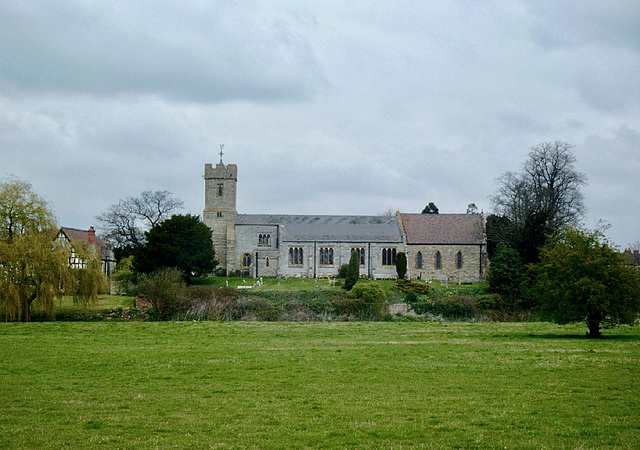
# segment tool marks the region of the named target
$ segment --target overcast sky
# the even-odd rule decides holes
[[[219,144],[224,143],[224,163],[238,163],[238,209],[240,213],[378,214],[388,209],[419,213],[427,203],[434,202],[442,212],[465,212],[470,202],[489,214],[498,176],[508,170],[518,171],[532,145],[559,140],[574,144],[578,170],[587,176],[585,226],[595,228],[599,219],[611,224],[607,234],[621,248],[640,239],[640,3],[636,0],[475,1],[192,1],[188,2],[56,1],[0,2],[0,178],[12,174],[28,182],[52,204],[61,225],[80,228],[99,225],[95,217],[118,200],[148,190],[169,190],[186,203],[183,212],[201,215],[204,204],[203,164],[219,162]]]

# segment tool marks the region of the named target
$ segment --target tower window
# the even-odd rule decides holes
[[[223,216],[223,212],[217,212],[217,216],[218,218],[222,218]]]
[[[251,265],[251,255],[249,254],[244,254],[242,258],[242,268],[244,269],[248,269]]]
[[[218,196],[223,196],[223,186],[222,184],[218,184]]]

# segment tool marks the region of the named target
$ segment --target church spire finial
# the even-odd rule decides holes
[[[220,144],[220,154],[219,152],[220,158],[220,164],[223,164],[222,158],[223,154],[223,150],[224,144]]]

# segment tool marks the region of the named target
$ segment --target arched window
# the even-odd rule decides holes
[[[382,264],[385,265],[395,265],[396,263],[396,256],[397,252],[395,248],[385,248],[382,252]]]
[[[271,239],[270,234],[259,234],[258,245],[261,246],[270,246],[271,244]]]
[[[418,269],[422,269],[423,267],[423,257],[421,252],[418,252],[416,256],[416,268]]]
[[[319,254],[320,264],[323,265],[333,265],[334,261],[334,252],[333,248],[320,248]]]
[[[266,257],[265,260],[265,267],[267,267],[267,269],[270,265],[270,261],[269,257]]]
[[[218,196],[223,196],[223,186],[222,184],[218,184]]]
[[[293,247],[289,249],[289,265],[303,265],[303,249],[297,247],[293,248]]]
[[[459,251],[456,256],[456,265],[457,269],[461,269],[463,266],[463,260],[462,253]]]
[[[435,255],[435,269],[439,269],[438,270],[442,268],[442,259],[441,254],[438,250]]]
[[[242,268],[244,269],[248,269],[251,265],[251,255],[249,254],[244,254],[242,258]]]
[[[363,248],[352,248],[351,251],[353,253],[357,253],[360,263],[360,265],[364,265],[365,263],[365,249]]]

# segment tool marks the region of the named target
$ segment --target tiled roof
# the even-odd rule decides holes
[[[63,227],[59,230],[64,233],[71,242],[76,241],[82,241],[88,244],[92,245],[97,249],[102,260],[112,259],[111,252],[107,246],[99,237],[94,235],[95,239],[93,243],[90,242],[89,237],[89,230],[81,230],[73,228]]]
[[[482,216],[478,214],[404,214],[400,214],[402,223],[407,239],[407,244],[484,244],[483,221]]]
[[[396,217],[368,216],[339,216],[317,215],[280,215],[238,214],[237,225],[283,225],[283,241],[288,242],[370,242],[380,243],[384,242],[397,243],[402,242],[402,236]]]

